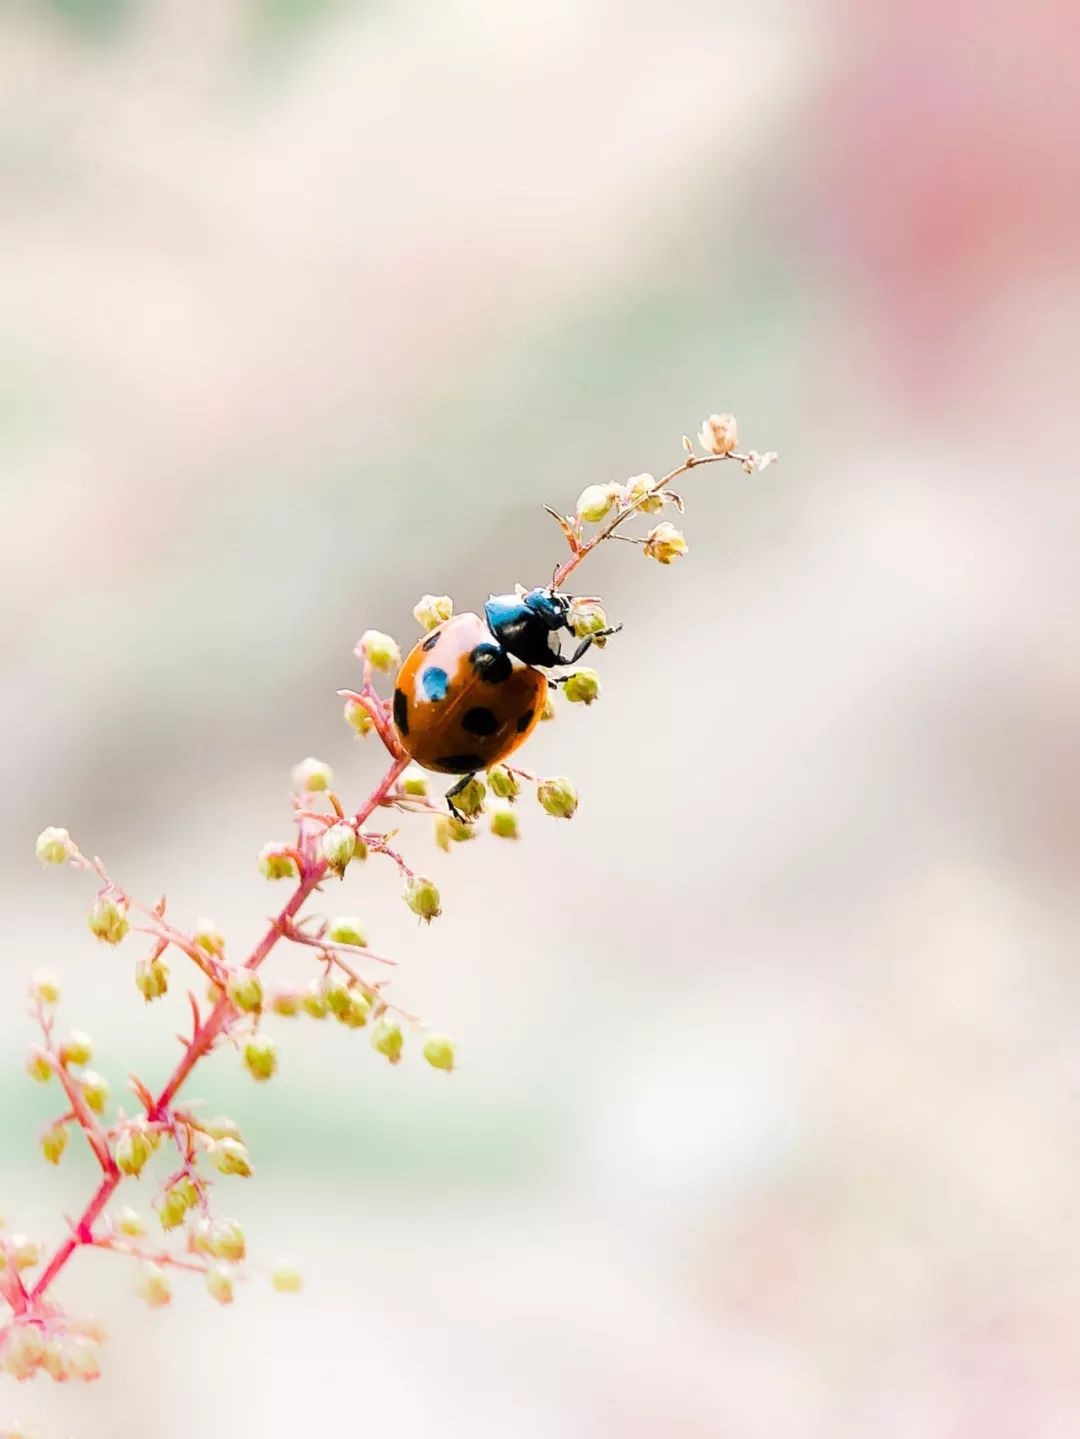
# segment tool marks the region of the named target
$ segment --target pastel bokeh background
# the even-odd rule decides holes
[[[80,1255],[61,1292],[109,1324],[106,1376],[90,1389],[0,1381],[0,1424],[19,1417],[37,1439],[364,1432],[529,1439],[1072,1439],[1080,1425],[1080,1067],[1077,1060],[1080,661],[1075,640],[1080,495],[1073,452],[1079,298],[1075,6],[650,0],[216,0],[41,0],[0,5],[0,463],[5,535],[0,1204],[11,1225],[53,1240],[94,1179],[82,1151],[45,1173],[34,1144],[52,1098],[23,1079],[25,975],[47,961],[65,973],[68,1018],[92,1031],[111,1081],[165,1074],[182,1010],[142,1009],[125,948],[104,953],[84,930],[88,883],[35,865],[33,835],[63,823],[139,894],[167,891],[178,918],[212,914],[239,949],[274,904],[253,855],[286,828],[289,767],[309,752],[330,760],[349,799],[367,793],[380,760],[343,727],[334,690],[354,680],[353,642],[371,624],[410,639],[418,593],[447,590],[467,609],[493,589],[546,579],[560,546],[540,503],[570,504],[583,485],[666,468],[707,410],[735,410],[745,442],[783,457],[758,480],[715,466],[687,483],[689,559],[668,572],[612,545],[586,581],[627,628],[602,656],[603,702],[544,727],[529,748],[532,768],[574,775],[585,798],[571,826],[526,809],[519,846],[486,839],[443,857],[419,820],[402,840],[445,889],[445,918],[421,933],[375,862],[346,880],[343,902],[401,962],[397,996],[458,1038],[463,1062],[451,1082],[411,1060],[392,1072],[357,1034],[281,1021],[281,1078],[257,1090],[228,1054],[201,1069],[193,1090],[243,1123],[260,1173],[224,1199],[266,1259],[289,1253],[308,1280],[299,1300],[254,1283],[222,1311],[191,1281],[168,1313],[147,1316],[120,1258]],[[280,955],[273,973],[302,976],[303,954]]]

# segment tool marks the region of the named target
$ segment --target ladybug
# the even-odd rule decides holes
[[[446,795],[450,811],[460,818],[453,801],[479,770],[489,768],[516,750],[533,730],[543,712],[550,681],[542,669],[576,664],[594,640],[616,633],[620,625],[586,636],[568,658],[561,655],[559,630],[572,632],[572,597],[552,587],[488,597],[483,618],[472,612],[454,616],[435,628],[413,647],[398,672],[393,701],[393,720],[403,749],[425,769],[464,776]]]

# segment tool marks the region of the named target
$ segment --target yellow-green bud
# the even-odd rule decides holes
[[[311,1017],[317,1019],[324,1019],[328,1012],[328,1006],[321,981],[315,980],[310,982],[304,993],[302,1001],[304,1012]]]
[[[424,629],[430,631],[453,616],[453,602],[448,595],[437,596],[430,594],[424,594],[413,610],[413,616]]]
[[[302,1276],[293,1266],[279,1262],[273,1268],[271,1278],[274,1289],[281,1293],[295,1293],[300,1291],[302,1287]]]
[[[65,1125],[57,1123],[50,1126],[43,1133],[40,1141],[43,1154],[48,1163],[58,1165],[68,1143],[68,1133]]]
[[[463,817],[472,818],[478,815],[483,809],[486,796],[486,787],[483,781],[477,776],[473,776],[465,787],[454,795],[453,802],[455,808]]]
[[[90,1062],[93,1056],[93,1048],[90,1036],[83,1031],[75,1029],[71,1031],[67,1039],[62,1045],[60,1051],[61,1062],[65,1065],[84,1065]]]
[[[293,1017],[301,1014],[304,997],[301,991],[289,988],[280,988],[275,990],[270,999],[270,1008],[273,1013],[283,1017]]]
[[[22,1233],[14,1233],[9,1239],[9,1253],[17,1271],[22,1272],[34,1267],[40,1262],[42,1254],[42,1246],[39,1242]]]
[[[129,1237],[143,1237],[146,1232],[145,1224],[140,1215],[132,1208],[125,1206],[118,1211],[114,1221],[117,1232]]]
[[[728,414],[711,414],[704,420],[698,437],[705,450],[717,455],[725,455],[731,453],[737,445],[737,423],[734,415]]]
[[[492,833],[498,837],[506,839],[517,839],[519,836],[517,815],[513,809],[500,807],[494,810],[491,815],[490,825]]]
[[[123,899],[115,899],[107,894],[99,894],[91,906],[87,917],[90,930],[100,941],[113,945],[119,944],[128,932],[127,905]]]
[[[334,943],[351,945],[362,948],[367,948],[367,939],[360,921],[355,917],[337,917],[331,922],[326,936]]]
[[[388,1059],[391,1064],[397,1064],[401,1058],[404,1039],[400,1025],[381,1016],[372,1027],[371,1043],[373,1048]]]
[[[253,1172],[248,1151],[246,1145],[238,1139],[225,1137],[216,1142],[209,1152],[209,1157],[215,1168],[222,1174],[249,1178]]]
[[[267,879],[276,880],[300,877],[295,857],[289,852],[289,847],[278,842],[270,842],[260,851],[257,861],[260,872]]]
[[[340,876],[354,856],[356,848],[356,836],[354,830],[347,823],[337,823],[325,830],[320,840],[320,852],[330,869]]]
[[[433,1034],[428,1037],[423,1046],[423,1057],[430,1066],[436,1069],[450,1072],[455,1066],[455,1046],[453,1040],[445,1035]]]
[[[520,792],[520,785],[517,779],[506,766],[497,765],[488,772],[488,783],[492,792],[496,797],[514,802]]]
[[[662,510],[664,503],[663,495],[650,493],[656,483],[654,477],[649,472],[631,477],[627,482],[628,500],[632,505],[637,503],[637,508],[644,513],[655,513]]]
[[[36,857],[45,865],[56,865],[64,863],[70,855],[70,836],[67,829],[59,827],[48,827],[39,834],[36,843]]]
[[[263,1002],[263,988],[257,973],[246,968],[230,972],[227,981],[227,992],[230,1000],[237,1009],[246,1013],[255,1013],[261,1010]]]
[[[441,913],[440,897],[438,889],[430,879],[413,875],[407,881],[404,888],[404,899],[411,910],[426,922],[430,921]]]
[[[425,797],[428,793],[429,784],[427,776],[418,766],[411,766],[402,776],[401,784],[404,794],[420,797]]]
[[[87,1104],[90,1109],[99,1115],[104,1113],[109,1097],[109,1086],[104,1077],[93,1071],[85,1070],[77,1081]]]
[[[548,814],[556,817],[570,819],[578,808],[578,795],[573,782],[564,775],[541,781],[537,789],[537,796],[541,805]]]
[[[136,961],[135,980],[136,986],[146,1002],[150,1002],[165,995],[168,989],[169,967],[160,956],[153,958],[145,956]]]
[[[608,628],[607,614],[598,603],[579,603],[574,606],[570,617],[574,635],[579,638],[584,638],[589,635],[594,635]],[[594,641],[599,648],[606,646],[606,636]]]
[[[552,692],[550,688],[545,696],[544,706],[541,712],[541,722],[550,721],[556,717],[556,709],[552,697]]]
[[[26,1066],[27,1072],[36,1082],[47,1083],[53,1074],[53,1067],[43,1054],[31,1049],[28,1055]]]
[[[366,706],[357,700],[350,699],[345,702],[343,713],[345,721],[358,737],[364,737],[374,729],[374,723]]]
[[[324,980],[323,989],[323,994],[325,1002],[330,1012],[340,1019],[347,1013],[350,1003],[350,989],[344,982],[336,978]]]
[[[343,1024],[350,1028],[356,1029],[364,1027],[367,1023],[370,1015],[372,1006],[369,998],[364,992],[354,987],[349,990],[349,1007],[338,1017]]]
[[[448,852],[452,843],[459,843],[474,839],[477,836],[473,826],[449,814],[439,814],[434,820],[434,839],[439,848]]]
[[[375,669],[386,672],[394,671],[400,666],[401,660],[400,651],[396,643],[389,635],[375,630],[368,630],[363,634],[357,649]]]
[[[594,484],[586,487],[578,497],[576,512],[579,519],[589,522],[599,522],[608,514],[620,493],[619,487],[614,485],[598,485]]]
[[[206,1237],[207,1251],[218,1259],[234,1262],[242,1261],[246,1254],[246,1240],[242,1229],[238,1222],[232,1219],[224,1218],[211,1221]]]
[[[223,1140],[227,1139],[243,1142],[243,1137],[239,1125],[230,1117],[221,1115],[202,1123],[202,1130],[215,1140]]]
[[[197,1201],[197,1197],[194,1193],[194,1186],[188,1181],[182,1179],[177,1181],[164,1191],[160,1200],[158,1210],[159,1221],[163,1230],[170,1231],[180,1226],[184,1221],[188,1211]]]
[[[206,1271],[205,1282],[208,1293],[219,1303],[223,1305],[232,1304],[234,1297],[233,1271],[228,1264],[217,1262],[210,1265]]]
[[[193,934],[193,939],[196,945],[212,955],[220,957],[224,953],[225,943],[225,937],[213,920],[204,917],[197,922]]]
[[[53,970],[43,969],[36,972],[31,982],[30,989],[31,998],[44,1005],[54,1005],[60,1002],[61,996],[61,987],[59,978]]]
[[[564,691],[569,702],[590,705],[599,697],[600,689],[599,677],[596,671],[590,668],[584,668],[574,672],[566,681]]]
[[[332,787],[333,774],[329,765],[318,759],[309,756],[293,768],[292,776],[297,792],[322,792]]]
[[[165,1270],[158,1264],[148,1262],[140,1265],[136,1275],[135,1288],[140,1297],[152,1308],[160,1308],[169,1304],[172,1297],[171,1284]]]
[[[115,1152],[116,1163],[121,1172],[128,1175],[138,1176],[153,1153],[153,1146],[149,1135],[144,1129],[134,1124],[124,1130],[117,1140]]]
[[[674,560],[686,554],[688,549],[685,539],[679,530],[668,521],[663,521],[647,534],[643,552],[647,557],[652,558],[665,565],[671,564]]]
[[[256,1034],[248,1038],[244,1050],[244,1063],[252,1077],[260,1082],[269,1080],[277,1070],[277,1059],[275,1045],[268,1035]]]

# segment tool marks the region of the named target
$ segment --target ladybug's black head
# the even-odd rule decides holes
[[[552,588],[537,589],[490,597],[485,606],[485,616],[492,633],[506,650],[526,664],[548,666],[559,663],[560,657],[557,641],[553,643],[554,631],[571,628],[572,597]]]

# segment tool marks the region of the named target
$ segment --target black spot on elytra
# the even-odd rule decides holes
[[[396,688],[393,701],[393,715],[395,724],[401,736],[407,736],[409,731],[408,720],[408,701],[405,693],[401,688]]]
[[[533,719],[534,711],[530,710],[520,715],[516,723],[516,729],[518,733],[522,733],[526,731]]]
[[[494,712],[486,706],[477,706],[468,710],[463,717],[462,722],[463,728],[471,734],[479,736],[489,736],[495,733],[499,726],[499,722]]]
[[[483,758],[475,754],[455,754],[439,757],[435,763],[442,769],[449,772],[463,773],[470,773],[483,767]]]
[[[512,673],[512,663],[509,655],[501,646],[490,643],[480,643],[471,652],[469,658],[474,670],[481,679],[493,684],[505,683]]]
[[[441,636],[438,631],[433,633],[423,640],[421,648],[425,651],[430,651],[436,646]]]

